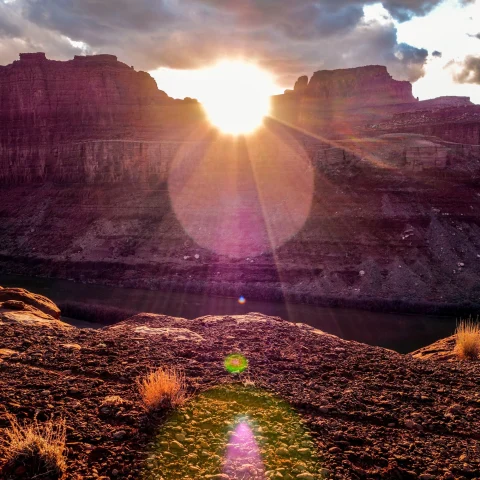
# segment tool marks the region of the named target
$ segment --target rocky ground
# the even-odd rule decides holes
[[[184,479],[254,479],[258,478],[311,479],[480,479],[480,395],[478,388],[480,369],[478,362],[436,362],[340,339],[303,325],[257,314],[233,317],[204,317],[192,320],[143,313],[119,324],[99,330],[76,329],[45,313],[40,302],[33,306],[26,292],[24,304],[5,302],[7,296],[5,289],[0,309],[0,405],[20,419],[65,418],[67,422],[68,478],[75,479]],[[135,381],[151,367],[174,366],[185,370],[190,398],[183,408],[151,417],[143,411]],[[224,367],[224,359],[231,353],[240,353],[248,359],[248,369],[242,374],[230,374]],[[4,411],[0,411],[0,436],[8,424]],[[22,479],[22,468],[11,477]],[[249,451],[241,452],[240,438]],[[114,403],[106,397],[120,396]]]

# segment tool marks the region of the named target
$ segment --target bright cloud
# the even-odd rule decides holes
[[[442,94],[455,94],[461,89],[473,97],[477,96],[478,86],[474,84],[459,85],[453,80],[452,73],[442,68],[447,64],[460,66],[468,55],[478,55],[480,44],[480,4],[478,0],[328,0],[247,0],[239,2],[220,0],[138,0],[134,2],[130,0],[103,0],[79,2],[68,0],[0,0],[0,64],[10,63],[23,51],[45,51],[49,58],[64,59],[83,53],[109,53],[117,55],[122,61],[139,69],[155,72],[160,87],[174,97],[196,96],[193,71],[215,63],[222,58],[249,58],[273,73],[280,88],[291,88],[297,77],[325,68],[344,68],[370,64],[385,64],[395,78],[416,81],[415,90],[419,96],[430,95],[442,85]],[[445,78],[441,81],[434,76],[441,70]]]

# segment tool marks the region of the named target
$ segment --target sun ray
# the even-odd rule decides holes
[[[224,133],[234,135],[247,134],[252,132],[262,125],[264,118],[270,114],[270,96],[276,88],[273,78],[269,73],[253,63],[240,60],[224,60],[211,67],[204,70],[205,81],[198,98],[202,104],[211,123]]]

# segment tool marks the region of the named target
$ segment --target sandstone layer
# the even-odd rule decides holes
[[[51,300],[41,295],[35,294],[21,288],[6,288],[0,287],[0,304],[2,303],[9,302],[10,307],[15,304],[18,310],[23,310],[26,305],[33,307],[35,311],[39,311],[45,314],[49,317],[56,319],[60,319],[60,310]]]
[[[384,67],[376,66],[316,73],[311,79],[301,77],[293,91],[273,100],[281,121],[270,119],[257,134],[235,140],[217,134],[206,124],[199,104],[191,101],[175,101],[159,90],[148,73],[138,72],[109,55],[79,57],[67,62],[48,61],[44,54],[26,54],[13,64],[0,68],[0,265],[6,272],[52,276],[124,286],[209,293],[334,304],[392,306],[463,306],[469,310],[480,304],[479,213],[480,147],[475,144],[475,133],[462,133],[464,126],[478,127],[476,109],[466,98],[449,97],[419,103],[411,96],[411,85],[393,80]],[[426,128],[429,135],[402,132]],[[447,118],[447,124],[433,121]]]
[[[480,217],[480,199],[475,181],[479,174],[480,152],[471,146],[461,147],[416,135],[391,135],[383,138],[348,141],[331,146],[313,145],[309,153],[313,166],[313,195],[305,222],[272,253],[265,235],[261,234],[261,220],[276,216],[272,224],[278,230],[289,225],[289,197],[286,192],[272,204],[267,217],[257,194],[253,176],[248,171],[246,162],[235,176],[195,176],[198,185],[185,200],[187,206],[178,215],[178,198],[174,200],[167,184],[56,185],[20,186],[0,189],[0,261],[4,271],[32,275],[44,275],[130,287],[210,293],[266,299],[289,299],[294,301],[352,305],[389,303],[400,307],[456,305],[471,309],[480,303]],[[241,218],[259,218],[256,229],[232,227],[225,231],[216,219],[237,220],[229,215],[234,207]],[[244,182],[225,200],[225,179]],[[284,180],[293,180],[296,173],[278,169]],[[204,208],[213,198],[216,207]],[[241,246],[226,252],[225,245]],[[200,231],[195,226],[200,221],[206,228]],[[220,232],[223,240],[218,244]]]
[[[480,121],[479,106],[473,104],[468,97],[447,96],[421,101],[412,96],[412,85],[408,82],[394,80],[383,66],[368,66],[351,69],[325,70],[315,72],[310,80],[305,76],[300,77],[295,84],[294,90],[287,90],[284,94],[273,97],[273,108],[274,116],[315,134],[330,138],[358,137],[390,132],[407,132],[439,137],[444,140],[461,144],[480,145],[479,129]]]
[[[227,478],[220,470],[225,444],[238,415],[248,414],[253,424],[264,425],[258,435],[271,443],[260,458],[286,479],[478,479],[480,438],[480,399],[477,386],[480,373],[478,362],[436,362],[420,360],[383,349],[345,341],[302,324],[293,324],[277,318],[253,313],[235,317],[204,317],[192,320],[148,314],[141,314],[114,326],[98,330],[27,325],[3,320],[0,313],[0,403],[21,420],[65,418],[67,423],[68,479],[93,478],[179,478],[173,474],[182,462],[190,466],[190,479]],[[157,366],[177,367],[185,371],[190,400],[174,419],[167,411],[153,417],[146,414],[141,403],[136,382],[148,369]],[[278,405],[278,401],[286,402],[298,417],[297,428],[304,432],[302,438],[285,436],[291,417],[285,413],[278,418],[267,410]],[[240,353],[248,359],[248,370],[233,376],[224,369],[224,359],[231,353]],[[14,473],[5,468],[3,479],[25,479],[21,468]],[[255,465],[250,465],[250,479],[262,478]],[[0,411],[0,436],[9,423]],[[251,399],[250,407],[244,405],[246,397]],[[200,400],[206,395],[210,400],[206,404]],[[175,436],[170,438],[167,431],[172,430]],[[200,425],[208,425],[203,434]]]
[[[147,72],[138,72],[111,55],[77,56],[72,60],[64,62],[48,60],[44,53],[21,54],[20,60],[10,65],[0,67],[0,182],[5,183],[19,183],[44,181],[83,182],[93,176],[98,180],[111,178],[124,180],[135,179],[136,170],[140,179],[157,174],[151,163],[143,159],[142,148],[149,148],[148,142],[160,138],[167,140],[179,135],[184,138],[192,127],[203,115],[197,103],[174,100],[158,89],[154,80]]]
[[[416,101],[412,94],[412,87],[410,82],[394,80],[385,67],[376,65],[349,69],[331,70],[324,70],[315,72],[301,94],[307,97],[314,98],[323,103],[326,108],[335,109],[356,106],[372,106],[408,103],[412,103]]]
[[[480,105],[459,105],[442,108],[437,104],[426,101],[424,107],[431,107],[428,109],[422,109],[396,114],[392,118],[380,123],[369,126],[372,131],[388,132],[409,132],[435,136],[451,142],[462,144],[480,145]]]

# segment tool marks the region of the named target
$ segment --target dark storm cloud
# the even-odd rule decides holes
[[[423,68],[428,56],[428,51],[425,49],[419,49],[404,43],[398,44],[395,54],[408,74],[408,80],[415,81],[422,77],[424,73]]]
[[[247,0],[239,1],[217,0],[193,0],[198,3],[208,4],[213,7],[230,11],[235,11],[249,21],[256,20],[257,22],[268,21],[279,14],[285,16],[293,10],[307,8],[313,6],[317,7],[319,13],[345,9],[354,9],[363,8],[364,5],[378,3],[378,0],[365,1],[359,0],[299,0],[295,1],[287,0]],[[396,20],[404,21],[410,19],[414,16],[425,15],[442,2],[444,0],[383,0],[382,4]]]
[[[425,15],[442,2],[442,0],[392,0],[387,0],[382,2],[384,6],[391,14],[394,18],[400,21],[406,21],[415,16],[421,16]]]
[[[25,18],[16,2],[12,3],[6,3],[2,0],[0,0],[0,65],[5,65],[17,59],[20,52],[30,52],[43,51],[48,52],[51,58],[57,58],[61,59],[72,58],[74,55],[83,53],[80,49],[76,48],[64,37],[58,34],[58,32],[49,30],[30,22]]]
[[[116,54],[120,59],[140,69],[149,70],[162,66],[174,68],[197,68],[224,56],[243,56],[255,59],[275,72],[286,86],[291,86],[298,75],[324,68],[339,68],[370,64],[385,64],[397,78],[415,80],[422,75],[427,54],[425,50],[398,43],[394,23],[366,22],[363,16],[363,6],[376,3],[376,0],[167,0],[78,0],[20,0],[7,4],[0,0],[0,5],[17,15],[18,22],[5,21],[6,16],[0,15],[0,35],[22,39],[14,55],[30,47],[38,49],[43,46],[50,58],[64,58],[74,50],[68,39],[85,43],[90,51]],[[383,5],[396,19],[403,21],[415,15],[425,15],[442,0],[384,0]],[[0,62],[3,56],[0,45]]]
[[[442,53],[436,50],[432,52],[432,56],[435,57],[440,58],[442,57]]]
[[[463,83],[480,84],[480,57],[470,56],[465,58],[462,64],[462,70],[458,73],[454,75],[454,80],[458,83]]]

